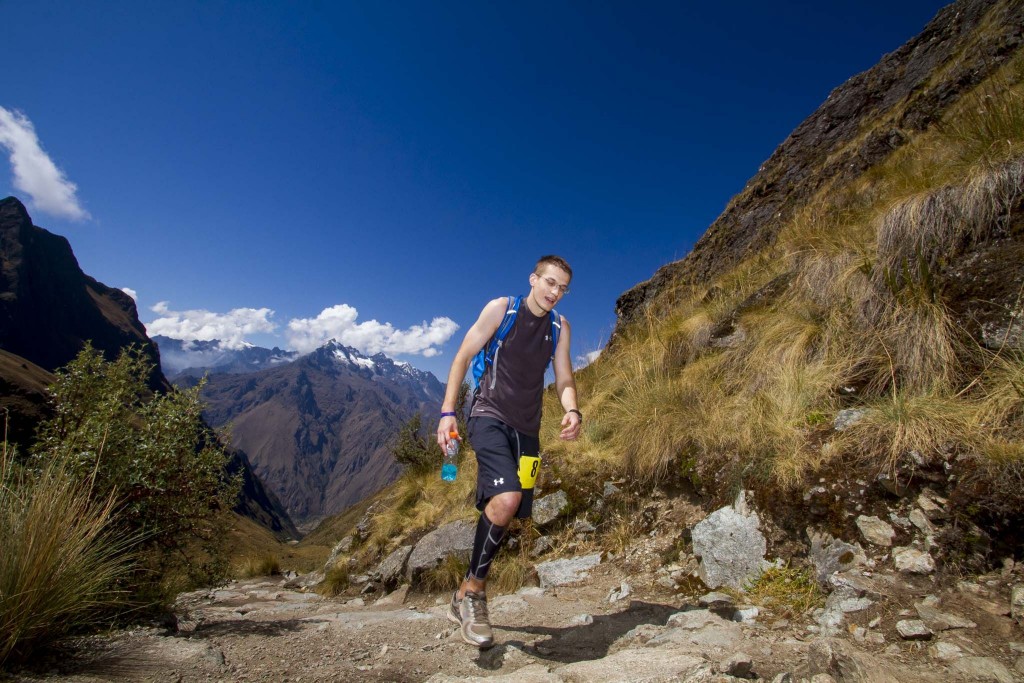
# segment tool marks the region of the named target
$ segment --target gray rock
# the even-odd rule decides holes
[[[404,604],[411,586],[408,584],[403,584],[397,589],[387,595],[382,597],[376,601],[375,605],[382,606],[399,606]]]
[[[898,571],[913,574],[932,574],[935,570],[935,563],[930,554],[918,550],[910,547],[897,547],[893,549],[892,554],[894,565]]]
[[[536,568],[541,588],[566,585],[580,581],[589,576],[589,570],[601,563],[601,553],[595,553],[575,558],[555,560],[538,564]]]
[[[340,555],[350,551],[354,541],[353,537],[350,535],[344,537],[336,544],[324,565],[324,571],[327,572],[332,568]]]
[[[1011,588],[1010,612],[1011,618],[1020,623],[1024,622],[1024,584],[1016,584]]]
[[[887,547],[891,546],[895,535],[893,527],[886,522],[875,516],[865,516],[861,515],[856,520],[857,526],[866,541],[875,545]]]
[[[746,678],[751,672],[753,665],[752,659],[748,654],[741,652],[736,652],[719,663],[719,670],[728,675],[741,678]]]
[[[750,624],[755,622],[760,614],[759,608],[755,606],[745,606],[734,611],[731,617],[733,621],[743,623]]]
[[[826,675],[839,680],[864,680],[864,671],[855,658],[850,655],[843,642],[836,639],[827,638],[813,641],[808,649],[804,665],[797,672],[801,677],[805,676],[814,681],[816,676]]]
[[[401,575],[408,559],[413,550],[413,546],[406,545],[398,548],[388,555],[371,574],[371,578],[385,585],[395,583]]]
[[[720,616],[706,609],[692,610],[674,613],[668,619],[666,623],[668,627],[690,630],[696,630],[701,629],[709,625],[719,624],[724,621]]]
[[[533,507],[532,515],[533,523],[538,526],[544,526],[553,522],[568,511],[569,507],[569,501],[565,492],[560,490],[536,500]]]
[[[622,581],[620,587],[611,589],[608,595],[608,601],[613,603],[624,599],[630,596],[632,591],[631,585],[625,581]]]
[[[847,571],[866,562],[866,557],[859,545],[853,545],[834,538],[828,534],[818,533],[808,530],[808,535],[811,541],[810,558],[816,569],[816,578],[822,586],[827,586],[830,578],[834,573],[841,571]]]
[[[909,514],[909,519],[912,524],[924,533],[930,535],[935,533],[935,527],[923,512],[920,509],[916,508]]]
[[[959,616],[942,612],[933,605],[922,602],[915,604],[916,611],[921,619],[928,627],[934,631],[943,631],[953,629],[975,628],[977,624],[969,620]]]
[[[609,482],[605,482],[603,492],[603,498],[607,499],[616,495],[622,490],[612,482],[608,481]]]
[[[845,431],[862,420],[868,412],[862,409],[844,409],[837,413],[833,423],[833,427],[835,431]]]
[[[833,594],[837,594],[843,598],[854,597],[861,598],[865,597],[875,601],[882,599],[889,592],[890,588],[886,586],[879,586],[876,579],[862,575],[855,570],[847,572],[837,572],[829,578],[828,584]]]
[[[948,501],[926,487],[919,495],[917,499],[917,504],[928,519],[932,521],[942,520],[948,518],[948,513],[947,509]]]
[[[709,609],[719,609],[732,606],[734,602],[733,598],[727,594],[719,592],[711,592],[701,596],[698,600],[698,604],[702,607]]]
[[[778,674],[773,678],[772,683],[793,683],[793,677],[791,673],[787,672],[783,672]]]
[[[558,681],[586,681],[590,683],[610,683],[624,681],[698,680],[691,677],[696,675],[704,664],[703,660],[694,654],[670,650],[659,652],[657,656],[651,656],[651,652],[644,649],[625,649],[598,659],[580,661],[556,668],[553,672],[559,676]],[[629,672],[629,678],[623,678],[623,672]],[[487,681],[495,680],[488,677]]]
[[[582,534],[589,534],[595,532],[596,528],[587,520],[584,518],[577,518],[572,525],[572,529],[575,533]]]
[[[693,554],[700,557],[699,576],[710,589],[725,585],[739,589],[746,583],[757,578],[763,570],[765,553],[767,548],[765,536],[759,531],[760,521],[756,512],[746,509],[745,497],[741,493],[736,506],[724,507],[714,512],[694,527],[692,531]],[[736,508],[743,509],[747,514],[739,513]]]
[[[542,536],[536,539],[536,540],[531,548],[531,557],[537,557],[548,551],[553,547],[551,539],[547,536]]]
[[[424,571],[435,568],[450,555],[465,560],[469,559],[473,546],[476,524],[460,520],[445,525],[427,534],[416,545],[408,559],[406,574],[408,580],[413,584]]]
[[[372,526],[372,508],[370,508],[356,525],[356,535],[361,542],[366,540],[369,536]]]
[[[943,642],[938,642],[930,648],[931,655],[936,659],[946,662],[951,662],[961,658],[963,655],[961,648],[953,643]]]
[[[989,657],[982,657],[968,656],[956,660],[952,665],[953,669],[972,679],[983,681],[992,681],[996,683],[1012,683],[1017,680],[1013,673],[1005,666],[996,659]]]
[[[875,603],[867,598],[847,598],[839,601],[838,605],[838,609],[844,613],[849,613],[861,611],[868,609]]]
[[[900,636],[905,640],[927,640],[931,638],[933,633],[926,625],[923,621],[905,619],[907,620],[901,620],[896,623],[896,629]]]

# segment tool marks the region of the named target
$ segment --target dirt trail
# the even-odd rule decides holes
[[[927,580],[919,587],[901,584],[897,593],[875,602],[867,609],[848,614],[837,637],[815,634],[812,617],[791,623],[763,613],[750,622],[737,622],[700,608],[695,599],[674,595],[656,583],[657,573],[629,576],[613,562],[604,562],[579,584],[543,590],[533,587],[508,596],[491,596],[490,607],[498,645],[482,652],[462,642],[454,625],[445,618],[447,595],[399,592],[380,599],[365,598],[325,599],[315,593],[286,589],[283,580],[254,580],[181,596],[177,629],[139,629],[83,639],[48,670],[19,675],[18,680],[78,683],[105,681],[455,681],[483,679],[517,681],[736,681],[728,673],[770,681],[790,671],[795,682],[826,672],[836,681],[1024,681],[1021,654],[1024,632],[1002,613],[1012,576],[982,578],[976,584],[943,587]],[[944,607],[972,620],[976,626],[940,632],[927,642],[903,641],[894,629],[896,621],[911,615],[907,607],[927,593],[936,593]],[[631,594],[612,603],[608,594],[629,581]],[[961,656],[943,659],[952,649],[935,650],[939,641],[957,648]]]

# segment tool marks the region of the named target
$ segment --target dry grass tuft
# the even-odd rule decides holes
[[[242,578],[249,578],[267,576],[279,575],[281,571],[280,561],[276,555],[268,553],[261,556],[250,556],[243,559],[236,570],[236,575]]]
[[[811,610],[824,604],[824,598],[816,580],[812,569],[808,567],[798,568],[787,565],[783,567],[773,567],[768,569],[752,584],[747,587],[747,599],[766,608],[780,618],[793,619],[806,614]]]
[[[128,551],[136,539],[116,537],[111,526],[115,503],[112,498],[104,502],[94,503],[87,483],[83,485],[62,461],[50,460],[38,471],[26,471],[15,464],[13,455],[4,441],[0,453],[0,631],[0,665],[26,661],[35,652],[76,629],[96,623],[114,607],[122,604],[124,595],[115,588],[118,581],[127,577],[133,569]]]

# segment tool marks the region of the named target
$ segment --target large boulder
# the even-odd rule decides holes
[[[746,507],[744,495],[742,491],[734,505],[717,510],[694,527],[692,533],[693,554],[701,558],[699,569],[699,576],[710,589],[724,585],[740,590],[749,581],[756,579],[762,573],[767,546],[765,537],[759,529],[760,520],[756,512]]]
[[[445,525],[429,533],[418,542],[408,558],[406,574],[408,580],[413,583],[424,572],[435,568],[446,558],[453,555],[468,562],[472,550],[475,533],[475,524],[460,520]]]

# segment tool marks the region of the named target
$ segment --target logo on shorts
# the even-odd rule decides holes
[[[504,484],[504,478],[502,477],[503,478],[494,479],[494,484],[495,486]]]

